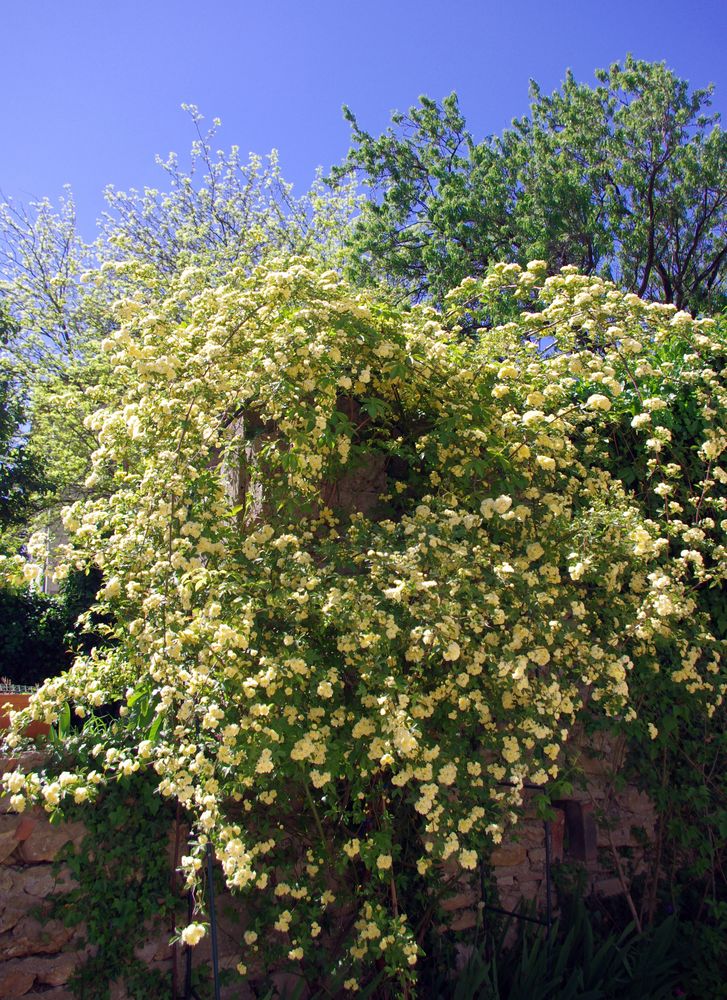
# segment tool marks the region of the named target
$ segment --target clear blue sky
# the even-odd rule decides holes
[[[239,144],[243,153],[279,150],[284,175],[302,192],[318,167],[340,162],[349,146],[349,130],[341,115],[341,104],[349,104],[368,131],[383,131],[393,109],[406,110],[422,93],[438,99],[455,89],[475,138],[500,130],[526,110],[529,77],[553,90],[570,66],[579,78],[593,83],[593,70],[623,57],[628,51],[645,60],[662,60],[695,86],[716,84],[715,107],[727,118],[727,74],[724,57],[727,5],[723,0],[517,0],[358,0],[196,0],[3,0],[0,58],[1,191],[24,202],[46,195],[55,200],[65,182],[75,190],[82,230],[89,236],[103,205],[101,191],[108,182],[122,189],[162,183],[153,155],[187,151],[193,138],[189,122],[179,105],[194,102],[208,119],[222,118],[219,145]]]

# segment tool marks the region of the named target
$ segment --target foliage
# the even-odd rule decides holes
[[[220,122],[217,118],[206,133],[201,132],[203,118],[195,106],[183,105],[190,117],[195,134],[188,167],[184,170],[176,153],[156,160],[166,176],[165,191],[149,188],[142,191],[119,192],[110,187],[105,191],[109,210],[104,216],[97,251],[101,260],[118,264],[119,282],[153,290],[188,267],[203,268],[211,284],[234,267],[250,268],[272,253],[304,253],[330,265],[340,256],[340,239],[352,207],[353,191],[344,184],[341,195],[331,196],[319,179],[304,196],[294,196],[292,186],[282,178],[276,150],[267,157],[267,163],[254,154],[242,162],[237,145],[225,152],[213,147]]]
[[[34,509],[46,485],[43,477],[38,459],[27,443],[27,435],[23,433],[24,409],[22,401],[12,384],[11,379],[0,376],[0,531],[3,536],[9,535],[13,528],[27,520],[28,512]]]
[[[626,727],[617,720],[585,719],[588,735],[602,734],[585,742],[595,745],[607,734],[605,768],[610,774],[610,791],[614,797],[626,782],[647,792],[659,816],[654,840],[647,853],[648,865],[645,871],[634,870],[627,857],[611,856],[638,928],[649,925],[663,906],[678,915],[683,928],[694,926],[699,948],[704,960],[694,963],[688,974],[703,983],[692,995],[719,995],[715,987],[727,974],[722,938],[724,905],[727,901],[727,856],[725,852],[727,785],[725,766],[727,735],[724,703],[707,719],[695,701],[683,698],[680,677],[683,661],[675,648],[663,643],[658,646],[658,669],[648,675],[634,676],[630,693],[641,722]],[[655,491],[638,440],[639,433],[652,433],[656,412],[647,420],[637,415],[640,405],[636,385],[625,385],[622,401],[632,400],[611,430],[609,468],[653,518],[667,517],[674,521],[687,520],[689,510],[699,511],[698,524],[682,533],[682,541],[701,540],[701,533],[724,514],[720,504],[704,510],[693,486],[703,475],[702,457],[696,444],[707,430],[699,399],[704,388],[695,372],[685,378],[690,361],[690,343],[676,338],[654,350],[660,362],[649,372],[649,393],[668,404],[659,412],[658,423],[668,431],[659,453],[661,467],[681,470]],[[698,583],[693,592],[697,609],[709,618],[713,634],[722,641],[727,637],[727,623],[724,579]],[[671,552],[682,556],[685,550],[674,540]],[[722,475],[720,470],[708,463],[709,477]],[[599,817],[599,825],[608,828],[608,816]],[[724,405],[716,397],[709,407]],[[713,987],[705,986],[711,974]]]
[[[77,804],[68,809],[69,818],[82,818],[88,832],[77,848],[70,844],[59,861],[77,884],[70,890],[57,894],[52,901],[51,913],[70,927],[81,928],[90,953],[76,969],[70,986],[81,1000],[109,1000],[113,983],[124,982],[129,996],[140,1000],[163,995],[168,988],[161,974],[152,972],[134,953],[148,940],[149,934],[174,924],[174,915],[180,899],[172,890],[167,842],[174,820],[173,809],[158,796],[147,776],[135,775],[107,786],[96,799],[92,810],[82,810]],[[54,762],[62,775],[60,759]]]
[[[92,570],[89,574],[73,571],[63,583],[57,596],[49,596],[32,587],[6,583],[0,589],[0,668],[2,675],[14,684],[33,685],[64,672],[71,666],[75,655],[82,649],[88,652],[104,638],[98,634],[99,621],[90,621],[90,629],[86,633],[78,623],[79,617],[87,612],[94,600],[101,580],[98,571]]]
[[[492,946],[490,954],[483,947],[474,951],[467,965],[457,979],[456,987],[446,993],[454,1000],[588,1000],[664,1000],[672,997],[679,982],[678,969],[680,950],[677,939],[678,925],[673,917],[662,921],[658,927],[646,934],[637,934],[632,924],[620,932],[604,931],[582,903],[577,903],[554,926],[549,935],[527,924],[521,924],[515,944],[507,948],[504,935]]]
[[[332,196],[318,180],[304,197],[293,197],[291,186],[282,179],[274,152],[265,165],[256,155],[243,163],[235,146],[228,153],[212,150],[219,121],[203,134],[197,108],[187,107],[196,136],[186,170],[174,154],[158,162],[165,175],[166,188],[106,192],[108,206],[96,241],[89,243],[78,234],[74,201],[67,189],[56,210],[47,198],[26,208],[7,201],[0,203],[0,291],[3,295],[2,362],[19,400],[23,401],[33,472],[43,468],[44,510],[55,515],[64,503],[103,492],[108,486],[103,469],[90,470],[95,439],[83,422],[117,387],[98,344],[117,326],[114,304],[132,295],[151,309],[166,287],[190,266],[198,269],[212,288],[231,266],[249,269],[271,251],[302,252],[332,263],[340,253],[340,236],[353,199],[349,189]],[[11,470],[14,494],[22,488],[17,452]],[[25,523],[33,523],[30,510]]]
[[[64,642],[67,625],[60,603],[55,599],[32,589],[21,589],[5,586],[0,588],[0,659],[2,675],[14,684],[31,685],[38,683],[67,669],[72,661]]]
[[[270,962],[289,962],[315,988],[338,976],[350,991],[384,979],[405,995],[412,990],[420,947],[404,889],[415,873],[436,888],[446,862],[471,872],[515,816],[524,781],[544,784],[559,773],[561,753],[584,710],[641,725],[639,693],[668,662],[681,699],[709,719],[723,698],[722,646],[696,595],[724,580],[725,431],[724,336],[717,324],[618,291],[611,283],[566,269],[547,279],[545,264],[496,266],[482,281],[469,280],[448,297],[446,315],[424,306],[396,309],[308,261],[293,259],[233,268],[212,286],[205,268],[187,268],[164,285],[152,309],[141,291],[117,306],[118,327],[103,343],[113,383],[122,390],[85,421],[97,444],[92,460],[114,489],[65,509],[66,567],[97,565],[105,575],[97,609],[113,618],[113,644],[91,650],[34,696],[29,714],[54,722],[72,705],[92,722],[86,754],[63,775],[6,776],[13,809],[38,799],[52,815],[70,800],[94,802],[105,786],[141,772],[155,773],[159,792],[188,810],[194,830],[181,867],[193,885],[210,840],[230,886],[252,900],[245,961],[258,977]],[[668,499],[683,470],[670,454],[669,402],[689,392],[699,413],[681,511]],[[612,473],[611,432],[628,420],[648,502],[625,489]],[[491,315],[502,308],[515,319],[463,342],[460,323],[474,301]],[[119,716],[98,728],[93,711],[120,702]],[[197,920],[182,939],[194,944],[205,932]],[[321,969],[319,940],[335,958]],[[17,745],[23,715],[8,740]],[[547,335],[557,349],[538,348]]]
[[[344,111],[352,127],[353,146],[342,167],[333,170],[334,180],[356,173],[371,190],[350,239],[350,271],[356,279],[371,283],[388,282],[403,296],[441,302],[447,291],[467,276],[480,276],[498,259],[524,263],[535,257],[547,260],[551,272],[571,263],[584,272],[613,278],[626,290],[693,310],[719,308],[725,301],[727,189],[724,184],[727,148],[717,115],[708,115],[711,89],[693,90],[663,64],[629,58],[597,73],[598,86],[580,85],[569,71],[561,89],[548,97],[532,82],[530,115],[518,120],[500,136],[474,142],[453,93],[440,104],[424,96],[407,114],[395,113],[391,130],[376,138],[361,128],[351,110]]]
[[[36,495],[45,485],[37,458],[27,446],[27,434],[24,429],[25,419],[25,409],[22,394],[14,383],[11,373],[0,366],[0,535],[2,548],[8,548],[9,529],[22,522]],[[9,315],[4,301],[0,298],[0,346],[15,334],[15,327]]]

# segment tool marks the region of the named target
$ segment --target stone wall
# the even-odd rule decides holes
[[[582,780],[569,799],[555,802],[554,816],[549,825],[553,907],[557,913],[557,883],[559,874],[565,874],[562,866],[573,866],[582,880],[585,895],[595,895],[602,899],[623,894],[629,889],[633,879],[644,872],[649,862],[650,846],[656,839],[657,817],[653,804],[646,794],[628,784],[620,793],[614,791],[613,772],[618,771],[623,749],[608,734],[587,738],[575,733],[568,755],[577,759]],[[535,815],[533,790],[526,793],[524,818],[491,854],[492,875],[497,887],[497,905],[510,913],[517,910],[523,900],[534,904],[542,914],[546,905],[546,832],[544,822]],[[477,923],[480,894],[463,883],[444,906],[451,913],[451,927],[462,930],[473,927]]]
[[[70,884],[65,874],[53,875],[53,860],[69,841],[78,842],[83,835],[83,828],[78,824],[51,826],[43,812],[11,814],[6,798],[0,798],[0,997],[6,1000],[17,997],[43,996],[49,1000],[71,1000],[72,995],[64,988],[81,954],[74,942],[73,933],[59,921],[48,919],[46,900],[50,894],[67,890]],[[15,761],[0,761],[0,773],[14,768]],[[32,755],[26,755],[25,766],[32,766]]]
[[[85,956],[77,934],[47,915],[47,897],[66,891],[72,886],[66,871],[54,874],[54,861],[69,842],[78,843],[85,833],[81,823],[50,824],[44,812],[11,813],[7,799],[0,798],[0,1000],[41,996],[47,1000],[73,1000],[67,985],[75,965]],[[577,862],[585,873],[588,889],[604,897],[623,892],[624,884],[645,865],[645,843],[653,839],[656,821],[653,806],[645,795],[630,787],[617,796],[612,793],[605,761],[596,758],[584,760],[588,789],[559,804],[550,828],[552,862]],[[514,910],[523,898],[544,908],[546,850],[544,826],[529,804],[523,821],[492,854],[491,861],[501,909]],[[218,899],[220,957],[222,967],[233,967],[238,960],[237,943],[245,920],[228,896]],[[466,930],[478,921],[479,890],[464,879],[455,885],[444,905],[451,929]],[[174,962],[177,966],[179,981],[183,982],[183,950],[170,947],[167,934],[152,934],[137,955],[152,968],[170,972]],[[193,952],[195,965],[210,961],[208,938]],[[25,770],[37,763],[39,755],[25,754],[19,763]],[[228,996],[246,1000],[246,990],[238,984]],[[0,760],[0,772],[16,767],[18,760]],[[112,1000],[126,1000],[121,984],[112,990]],[[614,851],[622,868],[619,875]]]

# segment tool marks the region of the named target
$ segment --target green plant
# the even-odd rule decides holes
[[[138,771],[156,775],[160,795],[180,803],[193,825],[184,877],[194,885],[210,841],[230,887],[244,895],[255,918],[241,958],[296,968],[320,988],[319,940],[329,940],[346,989],[368,988],[382,972],[391,995],[411,996],[423,947],[403,893],[414,874],[436,886],[445,862],[471,872],[516,816],[524,781],[544,785],[562,772],[559,757],[584,712],[639,726],[640,697],[668,651],[676,661],[674,699],[690,700],[698,717],[713,718],[724,692],[720,642],[695,595],[725,576],[723,525],[712,513],[724,505],[724,475],[711,475],[725,443],[724,332],[716,325],[618,291],[611,283],[567,269],[549,278],[544,263],[498,265],[482,281],[469,280],[448,297],[446,314],[424,307],[396,308],[297,257],[233,270],[211,290],[205,268],[190,268],[156,290],[155,309],[138,297],[119,305],[120,326],[102,345],[114,373],[114,391],[85,424],[98,438],[93,462],[114,482],[110,492],[64,509],[70,539],[60,568],[103,565],[97,612],[109,616],[114,643],[88,652],[33,697],[28,714],[56,721],[70,704],[81,717],[115,701],[118,712],[64,777],[42,773],[34,786],[15,775],[5,779],[14,809],[38,800],[51,812]],[[667,499],[682,466],[661,460],[673,436],[662,415],[688,386],[699,414],[694,469],[682,518],[627,492],[611,471],[610,432],[628,417],[648,474],[645,492]],[[514,318],[474,340],[462,340],[460,320],[473,302],[512,303]],[[192,945],[206,934],[200,919],[181,932]],[[559,348],[545,356],[536,346],[547,331]]]
[[[509,921],[499,939],[491,943],[489,949],[476,948],[449,995],[452,1000],[666,1000],[674,995],[674,989],[678,982],[680,953],[677,947],[677,921],[669,917],[647,934],[638,935],[631,923],[622,931],[599,931],[594,917],[579,900],[575,900],[562,918],[553,925],[550,934],[521,921],[515,943],[509,946],[505,945],[506,936],[513,930]]]
[[[33,685],[60,673],[71,665],[72,659],[65,642],[67,622],[61,602],[55,598],[47,596],[35,590],[0,587],[0,674],[16,684]]]
[[[727,196],[724,179],[727,140],[719,125],[719,116],[708,114],[712,89],[693,90],[663,64],[628,58],[596,73],[596,87],[578,82],[569,70],[561,88],[548,96],[531,80],[531,111],[502,134],[476,142],[468,130],[454,92],[439,103],[425,96],[406,113],[394,113],[391,128],[377,138],[365,131],[347,108],[353,144],[343,165],[331,171],[335,180],[357,173],[369,194],[350,231],[347,268],[358,282],[389,285],[398,299],[445,301],[447,292],[467,277],[480,276],[497,260],[525,262],[542,257],[554,273],[566,263],[585,272],[617,277],[621,288],[693,310],[721,308],[725,300],[725,262],[723,234]]]
[[[99,632],[99,626],[103,624],[100,617],[91,615],[87,629],[78,624],[79,617],[86,614],[93,603],[101,580],[101,574],[94,566],[88,572],[74,571],[63,582],[57,595],[47,595],[32,587],[0,586],[0,674],[16,684],[33,685],[60,674],[71,666],[74,658],[80,651],[89,652],[92,647],[103,645],[105,638]]]
[[[90,946],[91,953],[75,971],[70,985],[79,1000],[107,1000],[113,982],[123,982],[130,996],[138,1000],[167,995],[170,988],[168,977],[150,969],[138,959],[134,951],[155,934],[173,936],[175,919],[180,911],[180,897],[173,889],[173,868],[170,852],[170,842],[175,820],[174,810],[155,793],[154,785],[146,775],[134,775],[104,789],[95,800],[93,810],[81,810],[79,804],[68,809],[68,818],[83,820],[88,832],[77,848],[70,844],[57,863],[57,868],[65,868],[76,884],[72,890],[55,896],[51,902],[51,913],[70,927],[84,927],[83,943]]]

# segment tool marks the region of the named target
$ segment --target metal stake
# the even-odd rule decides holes
[[[206,848],[209,904],[213,972],[214,992],[214,1000],[221,1000],[219,970],[219,963],[217,929],[217,924],[215,903],[213,857],[211,844],[208,840]]]
[[[549,820],[544,820],[545,846],[546,862],[545,869],[546,897],[546,954],[547,972],[549,976],[552,970],[552,901],[551,868],[552,838],[551,824]]]

